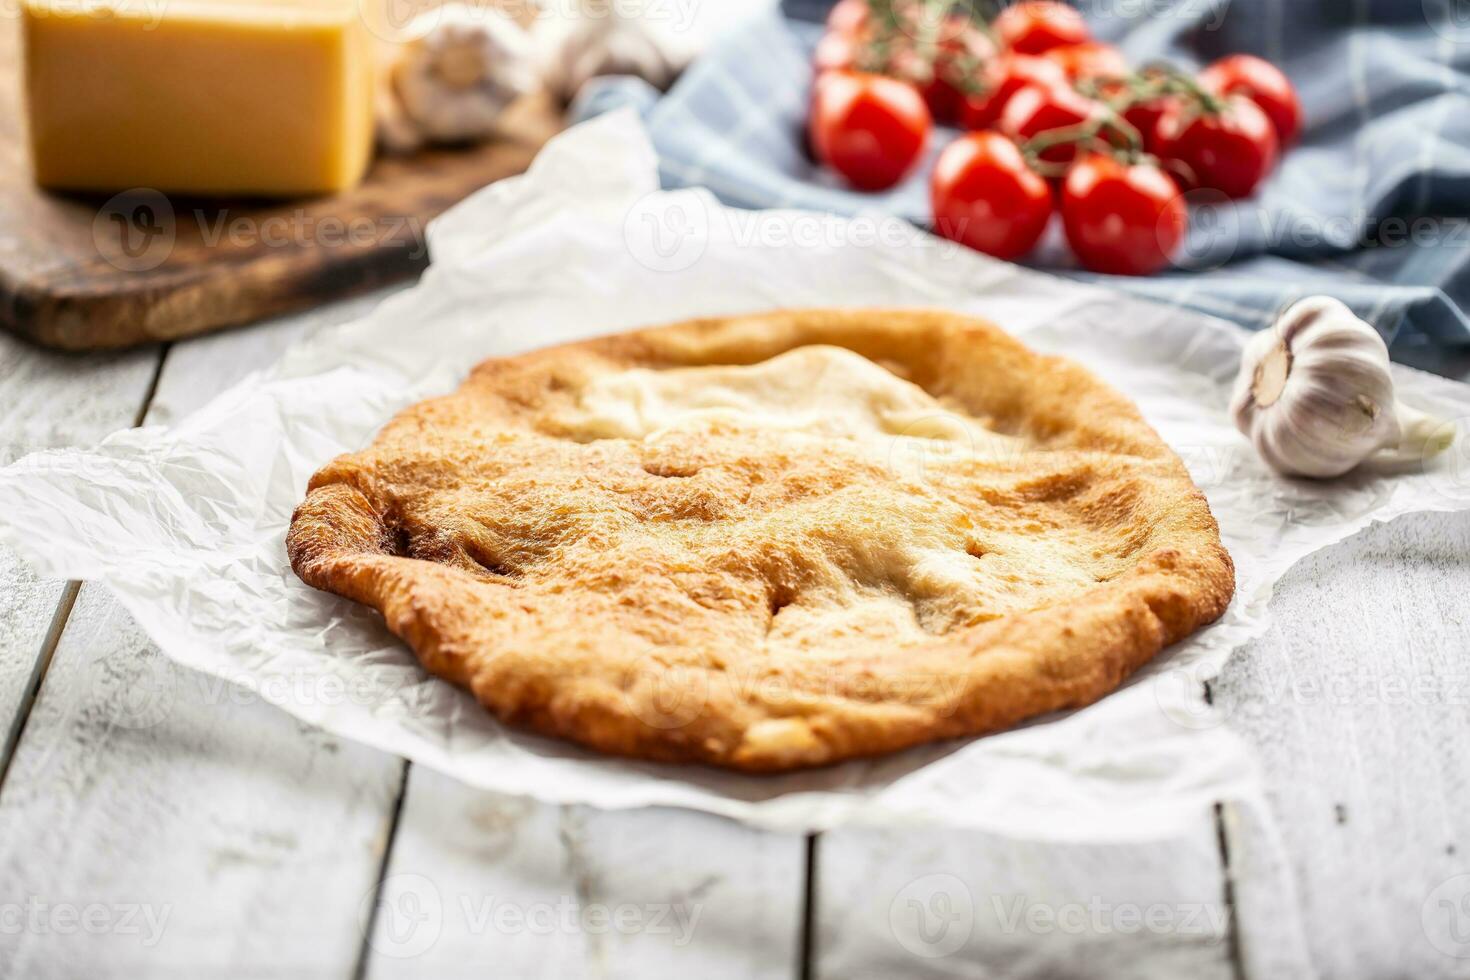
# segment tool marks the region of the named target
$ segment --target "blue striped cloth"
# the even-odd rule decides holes
[[[1256,199],[1233,204],[1208,200],[1197,206],[1179,270],[1151,279],[1108,279],[1116,288],[1212,313],[1256,329],[1293,298],[1320,291],[1336,295],[1380,328],[1401,360],[1458,374],[1470,343],[1470,3],[1465,0],[1092,0],[1088,12],[1096,35],[1119,45],[1136,64],[1163,57],[1190,69],[1231,52],[1257,53],[1283,67],[1302,93],[1308,132]],[[813,164],[803,144],[811,58],[828,2],[789,0],[782,12],[771,11],[718,40],[664,96],[631,78],[602,79],[585,88],[574,112],[583,117],[632,103],[642,111],[657,147],[665,186],[705,185],[727,204],[748,208],[797,207],[847,214],[881,209],[927,225],[927,165],[892,191],[874,195],[849,191],[836,176]],[[1055,234],[1029,264],[1079,278],[1099,279],[1076,268]]]

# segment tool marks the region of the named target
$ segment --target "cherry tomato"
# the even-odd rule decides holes
[[[1228,96],[1221,112],[1214,114],[1179,106],[1173,107],[1160,118],[1155,133],[1157,152],[1167,160],[1182,164],[1181,177],[1188,186],[1216,189],[1232,199],[1250,197],[1273,170],[1279,157],[1279,144],[1270,120],[1256,104],[1243,96]]]
[[[1122,113],[1124,120],[1134,127],[1142,138],[1144,147],[1147,152],[1158,155],[1158,142],[1157,137],[1158,125],[1162,117],[1175,108],[1178,100],[1167,97],[1162,97],[1135,103]]]
[[[830,9],[826,23],[827,30],[834,33],[857,34],[863,31],[868,25],[871,14],[870,6],[867,0],[840,0]]]
[[[1073,82],[1093,79],[1118,78],[1129,74],[1130,66],[1121,52],[1114,46],[1098,42],[1086,42],[1049,49],[1043,56],[1058,64]]]
[[[1164,95],[1136,102],[1128,79],[1103,80],[1100,86],[1099,98],[1120,112],[1124,120],[1137,131],[1147,152],[1158,156],[1155,135],[1160,118],[1179,101],[1176,96]],[[1155,76],[1146,69],[1140,80],[1150,82]]]
[[[1015,54],[1005,54],[987,64],[981,79],[984,90],[983,94],[970,97],[966,103],[961,120],[965,128],[975,130],[997,127],[1006,106],[1014,95],[1029,84],[1045,88],[1060,87],[1067,84],[1067,77],[1060,65],[1041,57]]]
[[[1056,47],[1082,43],[1091,39],[1084,19],[1078,11],[1064,3],[1053,0],[1024,0],[1003,10],[994,20],[993,27],[1003,46],[1022,54],[1039,54]]]
[[[920,92],[936,123],[950,125],[957,123],[962,117],[966,101],[966,95],[936,69],[935,73],[929,82],[920,87]]]
[[[931,199],[935,228],[940,235],[991,255],[1010,261],[1030,251],[1044,232],[1054,208],[1049,184],[1029,166],[1016,144],[999,132],[983,131],[964,135],[949,145],[938,158],[931,180]]]
[[[1118,275],[1150,275],[1168,266],[1187,229],[1187,209],[1175,182],[1153,163],[1125,164],[1107,155],[1093,154],[1081,158],[1069,171],[1063,186],[1061,209],[1068,243],[1083,266],[1094,272]]]
[[[809,122],[812,145],[819,159],[843,175],[853,186],[863,190],[880,190],[894,185],[918,163],[929,138],[931,117],[916,87],[896,79],[860,72],[840,70],[821,73],[814,86]]]
[[[1103,109],[1100,104],[1087,98],[1069,87],[1054,87],[1028,86],[1023,88],[1010,99],[1002,115],[999,130],[1021,143],[1046,132],[1079,125],[1092,119]],[[1061,145],[1045,149],[1039,155],[1041,159],[1050,163],[1070,163],[1078,153],[1075,145]]]
[[[935,120],[947,124],[960,123],[964,117],[968,97],[963,88],[963,75],[970,64],[988,65],[994,61],[997,53],[994,41],[967,21],[962,25],[956,22],[945,29],[945,37],[939,42],[930,80],[921,90]]]
[[[1303,111],[1294,86],[1281,70],[1263,59],[1249,55],[1235,55],[1222,59],[1207,67],[1199,76],[1199,83],[1209,91],[1221,95],[1242,95],[1258,105],[1269,118],[1276,132],[1281,147],[1285,148],[1295,142],[1301,132],[1303,124]]]

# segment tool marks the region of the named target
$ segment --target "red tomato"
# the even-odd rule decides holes
[[[1123,112],[1123,119],[1137,130],[1143,141],[1144,150],[1158,156],[1158,146],[1157,135],[1158,125],[1162,117],[1173,109],[1178,101],[1167,97],[1159,98],[1136,103]]]
[[[965,134],[947,147],[937,161],[931,181],[931,201],[936,233],[1002,259],[1012,260],[1030,251],[1042,235],[1054,210],[1049,184],[1029,166],[1016,144],[999,132],[987,131]]]
[[[1079,125],[1093,119],[1102,109],[1101,105],[1068,87],[1051,87],[1029,86],[1022,89],[1010,99],[1002,115],[999,130],[1021,143],[1046,132]],[[1039,155],[1041,159],[1051,163],[1070,163],[1078,152],[1074,145],[1062,145],[1043,150]]]
[[[1058,64],[1073,82],[1093,79],[1120,78],[1129,74],[1130,66],[1121,52],[1114,46],[1098,42],[1087,42],[1053,48],[1047,51],[1044,57]]]
[[[1133,95],[1127,80],[1109,80],[1102,83],[1099,98],[1120,112],[1124,120],[1136,130],[1146,151],[1157,155],[1155,135],[1160,118],[1179,101],[1176,96],[1166,95],[1143,101],[1132,101]],[[1148,81],[1153,77],[1146,72],[1141,80]]]
[[[1090,35],[1084,19],[1078,11],[1064,3],[1053,0],[1025,0],[1003,10],[994,20],[993,27],[1003,46],[1022,54],[1039,54],[1057,47],[1081,43],[1090,40]]]
[[[1006,106],[1014,95],[1029,84],[1045,88],[1060,87],[1067,84],[1066,72],[1057,64],[1044,58],[1014,54],[1006,54],[988,64],[981,79],[985,89],[984,94],[971,97],[967,102],[962,117],[965,128],[974,130],[992,128],[998,124]]]
[[[939,43],[931,80],[921,90],[935,120],[947,124],[959,123],[964,118],[968,97],[962,86],[962,77],[967,65],[976,63],[987,65],[995,60],[997,52],[993,41],[967,21],[962,25],[955,23],[946,29],[944,38]]]
[[[825,28],[830,32],[852,34],[860,33],[867,27],[871,12],[868,0],[840,0],[830,9]]]
[[[936,70],[933,78],[919,89],[934,120],[940,124],[951,125],[961,121],[966,103],[966,94]]]
[[[1250,55],[1234,55],[1215,62],[1200,73],[1199,82],[1205,89],[1220,95],[1242,95],[1258,105],[1270,119],[1282,148],[1292,145],[1299,136],[1303,125],[1303,112],[1296,90],[1285,74],[1269,62]]]
[[[814,86],[809,123],[812,145],[819,159],[843,175],[855,187],[864,190],[882,190],[898,182],[915,166],[925,149],[931,128],[930,114],[915,86],[902,81],[873,74],[839,70],[820,74]]]
[[[1269,119],[1254,102],[1239,95],[1228,97],[1222,112],[1212,115],[1177,106],[1162,115],[1155,132],[1158,154],[1168,160],[1183,164],[1183,179],[1190,186],[1217,189],[1231,199],[1251,196],[1275,167],[1279,154],[1278,139]]]
[[[1150,163],[1125,164],[1107,155],[1092,154],[1078,161],[1069,171],[1063,187],[1061,209],[1068,243],[1083,266],[1094,272],[1118,275],[1150,275],[1168,266],[1187,229],[1187,209],[1176,184],[1161,169]]]

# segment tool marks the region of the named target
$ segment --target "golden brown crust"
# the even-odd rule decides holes
[[[821,765],[943,738],[992,732],[1041,713],[1084,705],[1104,696],[1161,649],[1221,616],[1234,590],[1233,567],[1205,501],[1176,457],[1126,399],[1071,362],[1035,354],[990,324],[940,311],[812,310],[695,321],[483,362],[455,394],[408,408],[363,452],[341,457],[315,475],[287,536],[291,565],[307,583],[375,607],[430,671],[465,687],[502,720],[620,755],[771,771]],[[843,387],[849,367],[874,385],[805,417],[800,432],[702,412],[700,387],[717,384],[726,365],[756,365],[735,380],[770,400]],[[902,420],[899,409],[930,403],[945,407],[915,422],[917,437],[892,429],[857,438],[841,434],[838,408]],[[654,399],[683,399],[684,422],[656,432],[621,432]],[[896,459],[906,438],[925,450],[917,468]],[[593,403],[608,390],[617,411],[605,419]],[[856,352],[910,385],[832,348]],[[804,369],[821,382],[789,384]],[[626,378],[645,386],[618,395]]]

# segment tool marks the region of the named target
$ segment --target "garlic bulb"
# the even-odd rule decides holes
[[[406,153],[425,143],[458,143],[484,140],[494,134],[500,114],[512,101],[535,90],[539,85],[535,48],[528,33],[510,17],[488,5],[448,4],[422,13],[403,33],[413,39],[396,47],[390,58],[385,87],[380,87],[378,119],[379,140],[390,150]]]
[[[692,39],[681,36],[681,25],[662,18],[632,14],[615,0],[564,0],[545,11],[532,27],[540,52],[544,80],[549,90],[564,102],[570,102],[589,78],[610,75],[634,75],[661,89],[666,89],[692,58],[697,45]]]
[[[1340,476],[1376,454],[1399,461],[1445,449],[1453,431],[1395,400],[1388,350],[1379,334],[1337,299],[1321,296],[1301,300],[1286,311],[1271,328],[1256,335],[1246,346],[1230,407],[1238,429],[1250,438],[1264,462],[1285,475],[1321,478]]]

